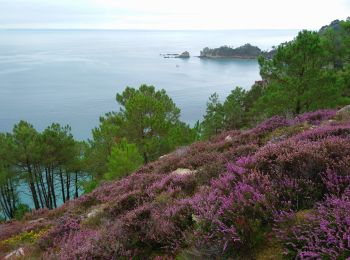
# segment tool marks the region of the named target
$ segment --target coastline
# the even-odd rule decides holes
[[[242,56],[236,55],[238,56],[194,56],[201,59],[232,59],[249,60],[254,60],[258,59],[258,57],[248,56]]]

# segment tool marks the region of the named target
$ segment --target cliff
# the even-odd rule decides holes
[[[27,259],[175,259],[218,259],[222,258],[241,259],[282,259],[291,259],[310,258],[317,259],[324,258],[345,259],[350,256],[350,224],[348,214],[350,210],[350,140],[349,107],[338,112],[330,110],[307,113],[292,119],[277,117],[270,118],[250,130],[225,132],[206,142],[198,142],[188,147],[183,147],[143,167],[133,174],[119,181],[104,184],[93,192],[52,211],[43,210],[32,213],[21,222],[8,222],[0,225],[0,256],[11,258],[18,256]]]

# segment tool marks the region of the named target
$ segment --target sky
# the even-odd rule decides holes
[[[346,19],[350,14],[350,0],[213,0],[0,0],[0,28],[84,29],[147,29],[172,30],[201,29],[205,30],[226,29],[318,29],[336,19]]]

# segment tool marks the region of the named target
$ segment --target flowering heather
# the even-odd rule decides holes
[[[273,205],[270,203],[269,196],[264,195],[271,192],[268,178],[260,174],[256,173],[246,174],[244,168],[232,164],[227,165],[227,173],[223,174],[217,179],[212,181],[211,186],[194,197],[192,201],[192,205],[195,211],[195,219],[199,228],[199,243],[209,245],[215,243],[219,248],[217,255],[224,254],[237,255],[250,250],[259,242],[265,223],[269,221],[272,217]]]
[[[350,189],[340,197],[333,196],[327,197],[324,201],[317,204],[315,211],[305,215],[302,220],[296,221],[296,214],[291,213],[286,215],[284,222],[294,222],[297,224],[292,225],[286,229],[279,231],[279,239],[283,242],[285,249],[285,253],[288,258],[292,258],[309,259],[313,256],[313,259],[348,259],[350,256],[350,217],[349,213],[350,205]],[[283,220],[279,219],[279,225],[283,225]]]
[[[297,135],[292,139],[298,140],[300,140],[317,141],[332,136],[345,138],[349,137],[350,133],[350,124],[345,124],[347,125],[333,125],[321,127],[314,129],[308,130]]]
[[[64,260],[87,259],[93,259],[95,242],[100,239],[100,232],[93,230],[85,230],[78,232],[71,232],[63,236],[58,244],[56,244],[60,249],[60,253],[59,255],[60,259]],[[55,259],[55,253],[50,252],[45,256],[50,259]]]
[[[290,126],[292,124],[292,120],[288,120],[283,117],[277,116],[275,116],[271,118],[266,120],[261,123],[256,127],[251,130],[247,131],[247,133],[258,135],[267,134],[265,133],[271,132],[276,129],[282,127]]]
[[[314,125],[320,125],[321,123],[322,122],[330,119],[335,117],[336,113],[336,110],[317,110],[319,111],[309,112],[305,113],[296,117],[294,120],[294,124],[299,123],[303,123],[305,122]]]
[[[32,230],[41,236],[34,241],[15,245],[23,248],[29,258],[56,259],[172,259],[185,256],[189,259],[216,259],[229,258],[256,259],[264,251],[272,252],[268,259],[346,259],[350,257],[350,122],[328,121],[334,117],[335,111],[322,110],[301,115],[294,119],[275,117],[268,119],[251,130],[226,132],[206,142],[200,142],[180,149],[140,168],[137,172],[118,181],[103,184],[95,190],[53,211],[43,210],[28,214],[23,222],[10,222],[0,225],[0,258],[17,248],[1,247],[1,242],[10,239],[15,240],[18,235]],[[286,255],[279,255],[284,250]]]

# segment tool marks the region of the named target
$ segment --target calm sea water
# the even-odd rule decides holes
[[[178,53],[187,50],[195,57],[203,47],[217,47],[223,45],[238,46],[249,42],[265,50],[293,38],[298,34],[296,30],[182,31],[143,31],[47,30],[2,30],[0,34],[0,132],[11,131],[14,124],[21,120],[30,121],[39,131],[53,122],[71,125],[74,136],[78,139],[88,139],[91,135],[91,129],[98,125],[98,118],[106,112],[119,109],[114,96],[128,86],[138,87],[142,83],[152,84],[157,88],[164,88],[182,110],[182,120],[192,124],[202,118],[210,93],[217,92],[223,100],[236,85],[247,89],[260,78],[257,60],[204,60],[194,57],[187,60],[175,59],[165,59],[159,54],[170,53]]]

